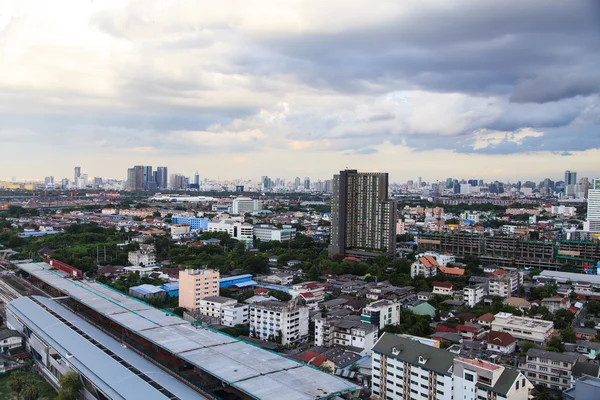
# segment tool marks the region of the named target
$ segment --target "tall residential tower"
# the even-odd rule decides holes
[[[600,232],[600,178],[596,178],[598,179],[594,179],[592,186],[588,193],[587,219],[584,225],[584,230],[592,232]]]
[[[344,170],[333,177],[332,225],[331,232],[331,244],[329,248],[329,256],[338,254],[361,257],[374,257],[381,254],[393,256],[395,252],[396,234],[395,230],[396,222],[396,203],[388,200],[388,173],[360,173],[355,170]]]

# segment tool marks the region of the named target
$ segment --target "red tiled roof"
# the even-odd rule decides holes
[[[262,293],[268,293],[269,290],[264,288],[256,288],[254,291],[255,294]]]
[[[313,294],[310,292],[303,292],[298,295],[304,298],[308,298],[313,297]]]
[[[419,258],[419,262],[423,264],[424,267],[428,268],[437,267],[438,265],[438,263],[433,256],[425,256]]]
[[[494,314],[490,313],[486,313],[476,319],[479,321],[488,322],[493,322],[495,318]]]
[[[435,332],[441,332],[458,333],[458,329],[455,327],[443,324],[437,324],[435,328]]]
[[[453,286],[451,282],[437,282],[437,281],[432,283],[432,287],[439,287],[451,289],[453,288]]]
[[[570,311],[574,314],[576,314],[578,310],[575,306],[570,306],[569,308],[569,312]]]
[[[298,355],[290,356],[293,358],[304,363],[314,366],[318,367],[326,361],[328,361],[326,357],[311,351],[308,351],[302,355]]]
[[[458,325],[457,328],[460,331],[464,331],[474,333],[478,332],[476,328],[472,326],[462,325]]]
[[[508,333],[504,332],[492,331],[487,332],[481,339],[489,344],[497,345],[504,347],[508,346],[517,341],[518,340]]]

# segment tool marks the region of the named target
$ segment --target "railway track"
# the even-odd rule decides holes
[[[0,301],[4,302],[5,304],[17,298],[22,297],[22,294],[18,291],[15,288],[5,281],[3,277],[0,277]]]

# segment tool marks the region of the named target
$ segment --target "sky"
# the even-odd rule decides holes
[[[292,179],[296,176],[327,179],[343,168],[389,172],[391,180],[400,182],[419,177],[432,181],[449,177],[507,181],[552,179],[561,180],[566,169],[577,171],[579,176],[600,177],[600,4],[595,0],[377,0],[229,0],[225,1],[185,0],[0,0],[0,179],[16,178],[72,177],[75,164],[91,176],[125,178],[127,168],[133,165],[169,166],[170,172],[224,179],[256,179],[263,175]]]

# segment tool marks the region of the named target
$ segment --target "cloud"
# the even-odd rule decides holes
[[[253,160],[272,151],[304,158],[321,157],[320,167],[336,169],[352,155],[373,169],[386,148],[422,155],[442,151],[440,160],[456,168],[474,155],[489,156],[538,153],[572,158],[598,148],[600,117],[600,50],[597,1],[589,0],[489,0],[484,2],[429,0],[416,1],[382,0],[374,7],[365,0],[284,2],[273,0],[234,0],[222,5],[199,1],[95,1],[59,0],[48,6],[28,0],[12,1],[0,0],[0,136],[8,153],[27,155],[27,142],[61,155],[85,154],[86,159],[99,165],[104,153],[132,154],[132,163],[166,159],[196,169],[200,154],[218,154],[225,158]],[[67,156],[54,164],[65,170],[71,161]],[[233,166],[224,165],[223,174],[238,175]],[[36,167],[41,176],[48,169],[39,162]],[[14,169],[7,161],[0,161],[2,169]]]

